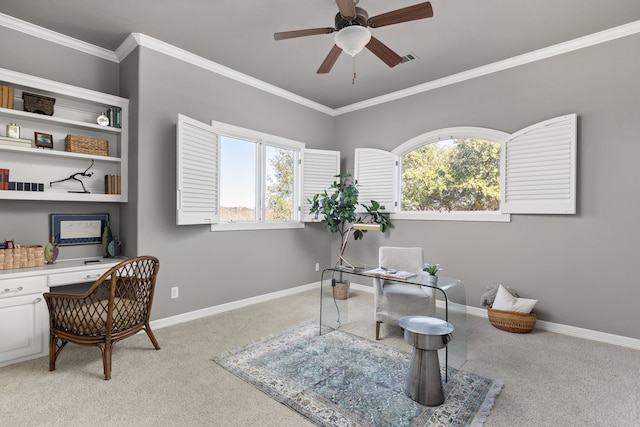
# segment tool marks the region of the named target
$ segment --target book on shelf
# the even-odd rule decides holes
[[[14,95],[14,88],[7,86],[0,86],[0,107],[9,109],[13,109]]]
[[[0,145],[16,146],[25,147],[31,148],[31,145],[32,141],[28,139],[16,138],[4,137],[0,137]]]
[[[367,270],[362,273],[364,274],[384,278],[392,279],[405,280],[412,277],[417,276],[417,273],[407,271],[390,269],[379,267],[378,268]]]
[[[117,128],[121,128],[121,113],[122,109],[119,107],[110,107],[107,111],[107,115],[109,119],[109,126]]]
[[[0,169],[0,190],[8,190],[9,188],[9,174],[10,170],[8,169]]]
[[[113,175],[105,174],[105,194],[121,194],[121,179],[120,175]]]

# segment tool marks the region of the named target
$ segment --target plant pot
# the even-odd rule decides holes
[[[341,282],[336,281],[334,286],[333,287],[333,293],[334,299],[339,300],[343,300],[348,299],[350,286],[350,282],[349,281],[345,281]]]
[[[438,276],[434,275],[429,275],[428,278],[429,283],[433,285],[436,285],[438,281]]]

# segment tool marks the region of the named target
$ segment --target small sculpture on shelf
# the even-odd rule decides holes
[[[55,264],[59,253],[59,249],[57,244],[55,242],[53,236],[49,236],[49,243],[45,246],[44,251],[44,257],[48,265],[49,264]]]
[[[108,219],[104,224],[102,235],[102,243],[101,241],[102,247],[103,255],[106,259],[111,257],[109,251],[109,244],[111,243],[113,236],[110,227]]]
[[[69,190],[68,193],[91,193],[87,191],[82,180],[77,176],[86,177],[91,177],[93,174],[93,172],[87,172],[92,168],[94,164],[94,160],[92,160],[90,166],[83,172],[78,172],[73,174],[67,178],[55,181],[50,182],[50,188],[53,183],[57,183],[72,180],[78,181],[81,184],[83,191],[73,191]]]

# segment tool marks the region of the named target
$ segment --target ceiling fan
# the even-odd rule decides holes
[[[403,61],[400,56],[372,35],[367,28],[374,28],[432,17],[433,11],[430,2],[426,2],[387,12],[370,18],[365,10],[356,6],[360,0],[335,0],[339,11],[335,17],[335,27],[317,28],[278,32],[274,34],[274,39],[278,40],[337,32],[334,46],[316,72],[320,74],[329,72],[343,51],[354,57],[364,46],[389,66],[393,67]]]

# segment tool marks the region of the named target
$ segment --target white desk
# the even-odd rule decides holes
[[[0,367],[47,355],[49,329],[48,312],[43,294],[53,287],[82,283],[93,282],[109,269],[123,260],[122,258],[88,258],[84,259],[61,260],[54,264],[37,267],[6,270],[0,270]]]

